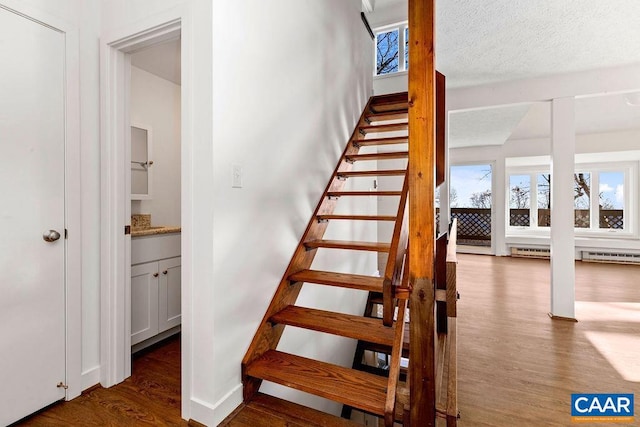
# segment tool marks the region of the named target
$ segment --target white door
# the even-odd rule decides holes
[[[64,35],[56,30],[0,7],[0,272],[0,425],[6,425],[65,397],[65,391],[58,384],[65,381],[65,207],[64,200],[65,111],[64,107],[65,47]]]

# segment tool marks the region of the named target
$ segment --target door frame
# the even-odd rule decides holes
[[[491,181],[490,185],[492,196],[491,219],[491,245],[487,248],[483,247],[465,246],[458,244],[458,252],[475,254],[496,255],[496,248],[497,224],[498,220],[497,216],[496,201],[500,202],[501,200],[498,195],[498,191],[501,191],[496,178],[496,160],[481,160],[476,160],[470,161],[466,160],[462,160],[449,163],[447,171],[447,191],[451,191],[452,185],[450,175],[452,167],[457,167],[481,165],[489,165],[491,168]],[[450,199],[448,200],[449,215],[451,215]]]
[[[190,414],[191,382],[191,291],[192,259],[191,255],[192,169],[192,143],[195,132],[194,109],[192,105],[194,95],[193,74],[194,70],[193,39],[193,19],[191,15],[191,7],[188,3],[115,30],[101,37],[100,47],[101,69],[101,251],[101,384],[106,387],[112,386],[131,376],[131,363],[130,326],[131,317],[130,300],[126,297],[131,285],[131,267],[130,236],[124,234],[125,225],[130,225],[130,189],[126,189],[127,175],[131,173],[127,163],[131,155],[125,150],[129,145],[129,113],[130,53],[180,35],[182,76],[181,93],[181,216],[182,234],[181,238],[182,274],[182,343],[181,347],[182,371],[182,416],[188,419]]]
[[[0,0],[0,6],[62,33],[65,41],[65,161],[65,175],[64,182],[65,206],[64,221],[67,234],[65,241],[65,346],[65,362],[66,400],[70,400],[80,395],[82,388],[82,298],[81,294],[82,280],[81,272],[82,256],[81,175],[80,126],[80,101],[79,30],[67,21],[18,0]]]

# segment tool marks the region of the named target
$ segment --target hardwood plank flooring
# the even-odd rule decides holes
[[[458,284],[461,297],[458,308],[458,399],[461,416],[459,426],[571,426],[570,405],[571,393],[635,393],[636,421],[640,421],[640,371],[636,371],[636,381],[629,381],[614,367],[611,355],[607,358],[602,353],[613,350],[627,360],[638,360],[639,348],[628,348],[632,338],[640,337],[640,266],[576,262],[576,313],[578,323],[550,319],[547,314],[550,303],[550,261],[476,255],[458,255]],[[622,340],[606,342],[608,348],[598,347],[591,336],[592,332],[613,332],[622,336]],[[611,314],[608,319],[601,317],[607,306]],[[609,303],[615,303],[612,311]]]
[[[98,387],[91,389],[72,401],[55,404],[46,410],[20,422],[17,426],[45,426],[49,427],[62,426],[187,426],[191,424],[181,419],[180,412],[181,400],[180,387],[180,339],[178,335],[148,350],[144,350],[134,356],[132,363],[133,375],[123,382],[109,389]]]
[[[461,296],[458,307],[458,396],[461,427],[506,426],[571,426],[570,394],[592,392],[635,393],[636,426],[640,423],[640,343],[640,267],[627,265],[576,263],[576,313],[579,323],[552,320],[548,317],[550,269],[549,261],[477,255],[458,255],[458,285]],[[122,426],[147,425],[186,426],[187,422],[180,419],[180,372],[179,339],[135,359],[133,377],[110,389],[97,388],[70,402],[61,403],[23,422],[20,426]],[[249,411],[236,413],[238,424],[231,418],[226,422],[231,426],[270,426],[287,425],[284,417],[253,409],[254,421]]]
[[[458,400],[461,417],[458,424],[462,427],[536,427],[571,426],[570,403],[572,393],[635,393],[636,425],[640,425],[640,366],[631,365],[631,370],[622,370],[627,364],[640,363],[640,266],[576,262],[576,312],[578,323],[550,319],[548,315],[550,300],[550,263],[544,260],[459,254],[457,268],[460,299],[458,303]],[[225,425],[244,427],[260,421],[257,417],[252,422],[250,413],[242,412],[242,418],[230,417]],[[619,340],[599,341],[593,338],[594,333],[615,334]],[[438,419],[438,426],[446,425],[444,420]]]

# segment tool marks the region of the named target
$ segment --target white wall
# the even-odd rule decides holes
[[[152,225],[180,225],[180,189],[181,185],[180,150],[180,106],[180,86],[146,71],[132,66],[131,75],[131,105],[130,116],[132,124],[137,124],[150,127],[152,134],[152,155],[150,159],[155,163],[151,166],[152,176],[152,200],[132,201],[132,213],[147,213],[151,214]]]
[[[406,92],[408,89],[408,72],[399,72],[396,73],[374,77],[373,86],[375,95],[392,94],[390,93]]]
[[[240,366],[242,358],[284,270],[371,90],[371,42],[360,20],[360,1],[277,0],[269,2],[196,0],[187,4],[194,45],[187,45],[193,55],[193,86],[186,86],[183,74],[183,105],[193,106],[194,119],[185,125],[195,133],[188,141],[183,137],[183,166],[183,260],[186,251],[190,260],[183,268],[183,302],[191,303],[191,314],[184,320],[190,327],[183,331],[183,345],[191,350],[187,382],[182,384],[188,398],[183,399],[183,416],[216,426],[241,400]],[[158,2],[115,0],[103,0],[103,34],[141,22],[183,2],[167,0]],[[354,346],[333,347],[335,340],[323,340],[307,346],[293,333],[283,337],[283,348],[302,347],[303,354],[318,355],[350,365]],[[329,300],[324,289],[301,294],[302,302],[327,307],[337,301],[336,310],[361,312],[365,296],[336,291]],[[375,270],[375,257],[371,254],[358,262],[347,256],[318,262],[318,269],[324,262],[365,274]],[[242,164],[244,188],[231,189],[231,164]],[[349,238],[375,239],[375,228],[348,229]],[[315,401],[315,407],[332,405]]]
[[[360,20],[360,0],[331,0],[320,2],[309,0],[282,0],[266,2],[239,0],[214,2],[214,182],[210,192],[214,195],[213,278],[206,286],[213,286],[213,301],[196,302],[196,311],[213,309],[212,349],[204,349],[213,357],[195,362],[193,392],[195,397],[218,405],[213,422],[218,423],[241,400],[240,363],[258,325],[371,91],[372,48],[370,39]],[[353,357],[354,343],[320,335],[311,342],[296,331],[286,331],[280,349],[349,366]],[[300,304],[361,314],[365,297],[355,291],[330,289],[306,284],[299,300]],[[370,275],[376,269],[375,255],[355,258],[346,253],[316,260],[314,268],[332,267],[339,270]],[[340,406],[269,385],[269,392],[337,413]],[[345,239],[375,240],[375,227],[329,230]],[[231,188],[231,164],[241,164],[244,171],[244,189]]]

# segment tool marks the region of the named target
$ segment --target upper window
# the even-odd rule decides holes
[[[381,28],[375,31],[376,40],[375,53],[376,62],[375,75],[384,75],[408,70],[408,31],[407,22]]]

